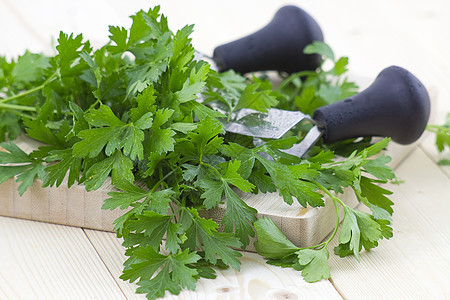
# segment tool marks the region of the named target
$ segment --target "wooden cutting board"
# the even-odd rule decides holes
[[[11,217],[107,231],[113,231],[113,221],[124,212],[118,209],[112,211],[100,209],[104,200],[110,197],[106,194],[113,189],[109,180],[98,190],[90,192],[85,191],[84,186],[74,185],[69,189],[64,181],[58,188],[54,187],[41,188],[42,182],[38,180],[20,197],[17,191],[18,183],[12,179],[0,184],[0,215]],[[319,243],[333,230],[335,223],[335,212],[331,200],[325,197],[326,206],[318,208],[304,208],[296,201],[291,205],[286,204],[278,193],[256,194],[240,194],[245,202],[258,210],[258,218],[265,216],[270,217],[274,222],[286,235],[293,243],[299,246],[309,246]],[[392,143],[387,152],[393,159],[390,165],[394,168],[411,152],[415,145],[402,146]],[[220,206],[212,210],[203,212],[203,217],[210,218],[216,221],[220,221],[225,213],[226,207]],[[37,142],[22,136],[16,143],[19,147],[28,152],[37,147]],[[351,191],[347,191],[342,195],[337,195],[351,207],[357,206],[358,202]],[[252,242],[246,250],[254,251]]]

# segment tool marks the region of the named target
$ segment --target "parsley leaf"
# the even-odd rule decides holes
[[[24,55],[19,57],[12,71],[12,78],[16,81],[22,83],[27,83],[37,81],[42,79],[45,74],[45,70],[50,67],[50,62],[49,58],[40,54],[36,54],[26,51]]]
[[[166,128],[161,128],[171,117],[174,111],[171,109],[163,109],[157,111],[154,117],[154,120],[148,134],[149,138],[148,139],[147,146],[150,152],[154,152],[159,154],[165,152],[172,151],[174,147],[175,142],[173,137],[175,133],[172,129]]]
[[[339,236],[339,245],[335,247],[334,252],[342,257],[346,256],[353,253],[359,261],[359,253],[363,247],[368,250],[378,245],[378,240],[389,235],[388,234],[384,235],[381,228],[381,224],[383,224],[384,230],[389,232],[390,230],[385,222],[377,222],[374,217],[366,213],[352,209],[348,207],[345,207],[345,214],[341,232]]]
[[[166,248],[172,253],[176,253],[180,246],[181,241],[178,236],[178,234],[182,233],[181,228],[181,224],[173,223],[172,220],[172,216],[159,214],[155,212],[151,211],[145,211],[142,215],[138,215],[136,219],[130,221],[128,228],[133,231],[137,233],[143,232],[145,236],[152,237],[152,241],[148,244],[153,247],[156,251],[159,247],[162,241],[163,237],[167,234],[166,239]]]
[[[237,235],[240,239],[244,247],[248,245],[249,241],[248,236],[254,236],[254,232],[251,225],[256,219],[255,215],[257,211],[253,208],[248,206],[233,190],[230,185],[234,186],[245,192],[251,191],[254,187],[254,185],[242,178],[238,172],[240,165],[240,161],[231,161],[226,164],[222,164],[225,168],[224,175],[221,175],[217,180],[213,180],[205,178],[201,178],[197,184],[206,191],[200,196],[205,199],[203,203],[207,209],[210,209],[218,204],[222,200],[222,196],[225,196],[226,202],[226,211],[222,221],[225,226],[225,231],[231,232],[235,231]]]
[[[116,150],[112,155],[101,161],[97,162],[87,169],[86,172],[84,184],[87,191],[96,190],[100,188],[106,180],[111,173],[113,183],[118,180],[126,180],[132,182],[134,181],[134,176],[132,172],[133,166],[132,161],[121,153],[120,151]]]
[[[247,85],[241,95],[234,109],[237,110],[243,108],[248,108],[263,112],[267,112],[267,109],[276,105],[278,102],[272,91],[271,85],[262,85],[262,81]],[[260,88],[260,93],[255,92]]]
[[[357,85],[346,78],[345,75],[347,71],[348,58],[342,57],[336,60],[335,56],[330,46],[322,42],[316,41],[305,47],[304,52],[307,54],[319,54],[322,58],[320,69],[316,71],[302,71],[292,74],[280,83],[277,90],[281,96],[279,108],[291,110],[298,109],[304,113],[312,115],[318,107],[344,99],[356,94],[357,90]],[[331,63],[332,68],[326,71],[323,67],[327,63]]]
[[[183,210],[180,218],[181,222],[186,229],[186,236],[187,238],[182,247],[191,249],[191,250],[199,248],[204,251],[206,260],[213,264],[217,264],[217,256],[221,258],[225,264],[230,266],[236,270],[240,270],[240,263],[237,258],[243,256],[239,252],[229,247],[238,248],[242,246],[241,242],[230,233],[217,232],[218,224],[211,220],[201,218],[196,210],[190,208]],[[198,242],[198,237],[203,243],[203,247]]]
[[[308,180],[313,178],[317,175],[315,171],[311,170],[308,170],[308,166],[304,164],[290,166],[276,163],[259,156],[258,159],[270,175],[273,180],[275,185],[279,188],[279,192],[286,203],[291,204],[293,203],[293,197],[295,197],[300,204],[305,207],[309,204],[312,206],[323,206],[324,204],[322,199],[322,195],[316,192],[317,187],[312,183],[299,179],[304,179]]]
[[[450,148],[450,113],[448,113],[445,120],[444,124],[440,125],[429,125],[427,126],[427,130],[436,134],[435,144],[439,152],[443,152],[446,148]],[[450,165],[450,160],[446,159],[441,159],[438,163],[438,164],[443,165]]]
[[[386,211],[392,216],[393,210],[391,206],[395,204],[384,195],[390,195],[393,193],[373,183],[374,181],[366,177],[361,177],[360,185],[361,187],[361,193],[357,192],[357,196],[363,201],[367,201],[366,205],[371,209],[375,206],[382,209]],[[377,212],[373,210],[374,214]]]
[[[120,181],[117,181],[115,185],[120,191],[109,192],[108,195],[112,198],[105,199],[102,209],[108,209],[113,210],[119,207],[122,209],[126,209],[133,204],[141,200],[145,202],[149,205],[149,209],[159,214],[167,214],[167,205],[170,201],[170,197],[174,196],[175,192],[170,189],[155,191],[149,191],[139,187],[128,181],[124,180]]]
[[[191,268],[187,265],[197,262],[201,257],[194,252],[189,252],[189,250],[180,251],[176,254],[162,255],[158,253],[150,246],[137,248],[133,253],[140,262],[133,263],[123,272],[122,279],[132,282],[139,278],[138,284],[141,287],[137,289],[137,293],[147,293],[147,299],[153,299],[164,296],[165,290],[169,290],[173,294],[179,294],[182,288],[194,289],[198,273],[195,269]],[[161,266],[162,268],[155,277],[151,278]]]
[[[296,252],[298,256],[298,263],[294,264],[294,269],[298,269],[302,270],[302,275],[305,281],[310,282],[316,282],[322,279],[329,279],[331,275],[330,274],[330,268],[328,264],[329,253],[326,247],[317,250],[309,249],[302,249]]]
[[[254,222],[254,226],[257,233],[257,240],[254,244],[256,249],[259,254],[266,258],[273,259],[280,259],[284,257],[288,256],[294,253],[300,249],[290,242],[277,226],[274,223],[271,219],[266,217],[258,220]]]
[[[258,239],[255,243],[255,247],[258,253],[266,258],[270,259],[268,263],[285,267],[291,267],[297,270],[302,271],[302,275],[307,282],[314,282],[330,278],[330,270],[328,263],[329,254],[326,246],[330,240],[321,248],[317,249],[303,248],[299,248],[289,241],[279,228],[275,225],[271,219],[267,218],[263,218],[255,222],[255,228],[257,232]]]
[[[1,121],[0,126],[0,142],[4,142],[7,138],[10,140],[14,140],[19,137],[22,133],[22,130],[19,124],[19,117],[15,114],[10,112],[4,111],[0,111],[0,117]]]
[[[12,142],[4,142],[0,144],[0,183],[1,183],[15,176],[17,176],[16,182],[21,182],[18,189],[20,195],[24,194],[28,187],[32,186],[35,178],[44,178],[45,174],[44,170],[44,166],[39,158],[33,156],[33,152],[29,155],[22,150]]]
[[[69,188],[77,181],[79,181],[80,172],[82,168],[82,161],[80,158],[73,156],[73,149],[67,149],[63,150],[56,150],[50,151],[46,162],[58,162],[45,168],[45,172],[47,172],[43,185],[44,187],[56,185],[57,187],[60,186],[66,176],[67,172],[69,172],[68,180],[67,183]]]
[[[382,180],[386,180],[393,179],[395,176],[393,171],[393,169],[386,165],[391,161],[390,157],[384,154],[383,154],[378,157],[369,161],[363,165],[363,169],[367,172]]]
[[[225,231],[231,232],[235,231],[241,242],[244,249],[249,243],[249,236],[253,237],[255,235],[251,224],[256,220],[256,216],[257,210],[249,206],[227,185],[226,185],[224,189],[226,200],[227,208],[224,216],[222,222],[225,226]]]
[[[93,110],[87,113],[85,117],[86,121],[92,126],[99,127],[83,130],[78,135],[82,140],[74,145],[74,155],[81,158],[88,157],[92,158],[97,156],[104,149],[106,155],[110,156],[115,150],[119,150],[123,148],[123,153],[133,159],[143,159],[143,148],[142,143],[144,139],[144,134],[143,130],[147,129],[151,126],[153,121],[151,111],[142,116],[134,123],[126,124],[116,117],[112,111],[108,106],[103,105],[97,110]]]
[[[306,54],[319,54],[326,58],[331,60],[334,61],[335,57],[333,52],[329,45],[326,44],[322,42],[316,41],[311,44],[306,46],[304,50],[305,55]]]

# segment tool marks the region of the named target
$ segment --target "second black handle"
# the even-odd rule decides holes
[[[324,142],[330,143],[345,139],[369,136],[385,136],[400,144],[408,144],[417,140],[422,134],[427,124],[430,112],[430,102],[428,92],[422,83],[410,72],[400,67],[392,66],[380,72],[373,84],[359,94],[344,100],[317,109],[312,117],[324,128]]]
[[[318,24],[311,16],[301,9],[295,6],[286,6],[279,9],[270,23],[258,31],[250,35],[235,41],[216,47],[213,54],[213,58],[217,64],[220,72],[232,69],[242,74],[250,72],[268,70],[284,71],[290,73],[306,70],[314,70],[319,66],[321,59],[319,55],[308,55],[303,53],[304,47],[315,41],[323,41],[323,34]]]

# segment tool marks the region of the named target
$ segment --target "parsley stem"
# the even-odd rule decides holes
[[[326,188],[317,182],[313,181],[309,181],[314,184],[322,191],[327,195],[333,200],[338,202],[344,207],[346,206],[345,203],[342,202],[342,200],[331,194],[331,192]]]
[[[11,104],[7,104],[1,101],[0,102],[0,108],[3,108],[11,110],[16,110],[29,111],[36,112],[36,107],[20,105]]]
[[[170,208],[172,212],[172,218],[176,221],[174,222],[178,223],[178,221],[176,217],[177,212],[178,214],[179,208],[175,211],[172,205],[169,205]],[[176,199],[170,199],[175,202],[174,200]],[[171,198],[173,198],[172,196]],[[177,200],[176,202],[178,202]]]
[[[98,104],[102,104],[102,102],[98,97],[97,100],[90,106],[88,110],[94,109],[97,105]]]
[[[163,176],[153,187],[151,191],[151,192],[155,192],[158,187],[160,187],[160,186],[164,181],[166,179],[171,175],[175,172],[174,171],[170,171],[170,172]]]
[[[170,198],[179,208],[184,207],[185,207],[185,205],[179,201],[174,197],[170,197]],[[177,211],[178,212],[180,209],[177,210]]]
[[[303,247],[299,248],[299,250],[308,249],[313,249],[325,247],[333,240],[337,233],[339,227],[340,221],[340,216],[338,207],[337,202],[334,198],[339,199],[335,197],[332,197],[333,203],[335,207],[336,220],[336,224],[334,229],[330,237],[325,241],[319,244],[312,246],[307,247]]]
[[[446,134],[450,134],[450,128],[444,127],[446,126],[434,125],[427,125],[426,130],[435,133],[442,132]]]
[[[0,100],[0,103],[3,103],[11,101],[22,97],[27,95],[31,94],[40,90],[45,86],[43,85],[36,87],[32,89],[26,91],[20,94],[17,94],[8,98],[7,98]]]
[[[218,175],[221,180],[223,179],[223,177],[217,169],[211,165],[202,161],[200,161],[200,165],[203,165],[210,168]]]
[[[41,85],[34,88],[26,91],[20,94],[15,95],[8,98],[2,99],[0,100],[0,104],[4,103],[26,96],[43,89],[45,86],[47,84],[56,77],[57,73],[58,72],[55,72],[42,84]]]
[[[11,110],[10,112],[15,114],[23,118],[32,120],[36,120],[36,117],[28,114],[22,113],[18,111],[14,110]]]
[[[335,236],[339,227],[340,221],[339,209],[336,201],[335,198],[338,199],[337,197],[332,197],[333,203],[335,207],[336,219],[336,224],[333,232],[329,239],[327,241],[325,245],[325,246],[330,242],[332,241]]]
[[[337,203],[339,202],[343,207],[347,206],[342,201],[342,200],[331,194],[331,192],[326,188],[320,184],[316,182],[312,182],[322,191],[331,198],[335,207],[336,220],[336,224],[332,234],[328,240],[323,243],[325,247],[335,236],[339,227],[340,221],[339,209]]]
[[[276,90],[279,91],[280,91],[288,85],[289,83],[297,78],[307,76],[317,76],[317,73],[313,71],[303,71],[299,72],[292,74],[282,81],[282,83],[278,86]]]

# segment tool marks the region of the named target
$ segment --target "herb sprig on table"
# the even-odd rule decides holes
[[[436,147],[439,152],[443,152],[446,148],[450,148],[450,113],[448,113],[445,120],[444,124],[440,125],[429,125],[427,126],[427,130],[436,134],[435,143]],[[440,165],[450,165],[450,159],[442,159],[438,161],[439,166]]]
[[[367,139],[362,142],[348,141],[334,147],[317,146],[303,159],[282,152],[297,142],[301,133],[255,147],[248,137],[225,133],[223,122],[233,112],[243,107],[262,111],[277,106],[284,108],[291,102],[310,113],[321,105],[344,98],[355,91],[355,85],[342,78],[346,70],[347,58],[335,59],[331,49],[323,43],[312,44],[306,51],[321,54],[334,65],[330,72],[321,68],[315,72],[293,74],[286,78],[275,91],[269,81],[256,77],[244,77],[231,71],[220,73],[211,70],[209,63],[195,60],[190,37],[194,26],[186,26],[173,34],[168,27],[166,18],[157,7],[146,12],[141,11],[134,15],[131,29],[110,26],[110,42],[95,51],[80,35],[60,33],[55,57],[27,52],[12,62],[0,57],[0,147],[0,183],[16,175],[21,195],[39,178],[45,186],[83,184],[88,191],[96,190],[110,180],[115,189],[104,202],[103,209],[122,209],[125,213],[114,222],[117,235],[121,237],[128,257],[121,278],[139,284],[138,293],[146,293],[149,299],[163,296],[166,290],[177,295],[183,288],[194,289],[198,278],[215,278],[214,268],[232,267],[239,270],[241,253],[236,249],[244,249],[257,233],[256,249],[273,264],[301,270],[305,280],[311,282],[330,277],[327,245],[336,236],[339,223],[339,206],[344,207],[344,219],[335,253],[341,256],[354,255],[358,257],[363,247],[367,250],[377,246],[380,239],[392,237],[390,223],[393,203],[386,197],[390,192],[378,185],[394,178],[394,174],[387,164],[391,158],[379,152],[387,146],[389,138],[369,146]],[[315,246],[297,247],[291,243],[270,219],[256,219],[256,211],[240,198],[238,190],[245,193],[278,192],[289,205],[297,201],[303,206],[324,206],[324,195],[329,196],[336,209],[336,228],[327,240]],[[362,203],[370,208],[372,215],[348,207],[337,195],[347,187],[351,188]],[[46,144],[27,154],[12,142],[24,131],[27,136]],[[204,212],[226,202],[226,212],[221,222],[223,231],[214,220],[204,218]],[[211,101],[220,101],[226,108],[224,113],[217,112],[207,105]],[[338,160],[335,153],[342,148],[347,149],[348,156]],[[198,101],[201,93],[203,102]]]

